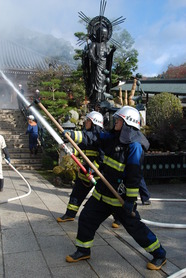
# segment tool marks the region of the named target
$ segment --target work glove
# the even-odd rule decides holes
[[[132,201],[125,200],[124,203],[123,207],[125,211],[126,210],[129,214],[132,214],[134,207],[134,202]]]
[[[71,131],[69,130],[65,130],[62,132],[62,136],[65,137],[65,134],[69,134],[67,135],[71,136]]]

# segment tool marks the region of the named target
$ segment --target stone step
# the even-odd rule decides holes
[[[7,127],[6,129],[1,129],[0,132],[2,135],[7,136],[11,135],[15,135],[24,136],[21,134],[25,134],[23,132],[23,128],[19,128],[19,130],[16,128],[15,132],[13,129],[13,131]],[[26,133],[26,128],[25,131]],[[28,136],[27,134],[26,136]]]
[[[11,164],[17,169],[24,170],[31,170],[42,169],[42,149],[39,147],[38,155],[30,155],[29,146],[29,136],[25,134],[27,127],[27,122],[20,110],[0,110],[0,133],[4,136],[7,145],[11,160]],[[8,169],[10,168],[3,159],[3,169]]]
[[[19,159],[28,158],[30,157],[30,153],[29,149],[26,150],[21,152],[19,151],[13,151],[15,150],[11,151],[9,148],[8,150],[11,157],[12,158],[17,158],[15,159],[21,158]],[[41,157],[42,155],[42,153],[40,149],[39,150],[37,154],[37,157]]]
[[[21,159],[12,159],[11,157],[11,163],[14,164],[19,164],[21,160],[21,164],[31,164],[38,163],[42,163],[42,158],[40,158],[34,155],[32,155],[28,158],[24,158],[20,160]],[[1,164],[6,164],[6,163],[3,159],[3,163]]]
[[[17,129],[17,127],[15,131],[15,129],[8,128],[0,129],[0,133],[6,137],[9,138],[9,135],[18,135],[23,136],[23,133],[25,136],[26,129],[22,128],[24,127]]]
[[[28,165],[26,164],[20,164],[20,163],[18,164],[12,163],[13,167],[17,169],[18,170],[40,170],[42,169],[42,165],[40,164],[36,164],[36,163]],[[3,166],[3,170],[10,170],[10,166],[6,164],[4,165]]]
[[[9,153],[14,154],[25,154],[30,153],[29,148],[30,147],[16,148],[9,148],[9,145],[8,148]],[[43,153],[42,152],[39,148],[39,153]]]
[[[0,124],[1,130],[8,130],[6,129],[14,131],[15,130],[16,132],[17,128],[19,130],[23,130],[24,127],[26,130],[27,126],[28,125],[20,124],[19,125],[15,123],[5,123],[1,121],[0,120]]]
[[[8,134],[3,134],[6,135],[6,139],[7,143],[9,141],[17,140],[15,141],[19,140],[23,140],[26,141],[27,140],[28,142],[28,135],[24,133],[22,134],[12,134],[11,132]],[[2,132],[1,133],[2,135]]]
[[[29,140],[28,135],[23,137],[22,137],[18,135],[16,136],[15,137],[15,138],[11,136],[12,137],[8,136],[5,138],[5,139],[7,143],[8,146],[8,144],[10,145],[14,144],[17,143],[15,144],[23,143],[28,145]]]

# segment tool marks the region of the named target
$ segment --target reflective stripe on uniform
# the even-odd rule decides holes
[[[72,204],[68,204],[67,208],[70,210],[76,211],[77,212],[79,208],[79,206],[76,206]]]
[[[139,189],[140,188],[126,188],[126,196],[129,197],[138,197]]]
[[[78,157],[79,153],[74,147],[73,149],[73,153],[76,157],[77,155]]]
[[[120,163],[117,161],[107,156],[104,156],[103,163],[114,169],[118,171],[123,172],[125,168],[125,164],[121,163]]]
[[[149,251],[149,253],[154,251],[160,247],[160,243],[158,239],[155,241],[155,242],[148,246],[149,247],[144,248],[148,253]]]
[[[92,196],[98,200],[99,201],[100,200],[102,195],[100,193],[99,194],[95,188],[92,194]]]
[[[98,169],[99,168],[99,164],[95,161],[93,161],[94,166]]]
[[[78,172],[78,178],[84,181],[89,182],[91,181],[85,176],[85,174],[80,173],[82,172]],[[97,180],[101,177],[95,176],[97,177],[94,177],[95,180]]]
[[[94,198],[95,197],[98,201],[102,198],[102,201],[112,206],[122,207],[122,205],[118,199],[117,198],[113,198],[103,195],[99,193],[98,193],[96,189],[95,188],[92,194]]]
[[[76,246],[81,247],[87,248],[91,248],[93,245],[93,240],[87,242],[83,242],[79,240],[76,238]]]
[[[80,131],[74,131],[75,138],[74,141],[79,144],[80,143],[82,142],[83,137],[82,136],[82,132]]]
[[[82,150],[85,155],[89,157],[89,156],[93,156],[97,157],[99,153],[97,151],[91,150]]]

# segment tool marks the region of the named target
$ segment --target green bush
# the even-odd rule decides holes
[[[155,148],[160,149],[164,151],[168,150],[173,151],[179,150],[181,139],[181,125],[183,117],[182,107],[181,102],[178,98],[170,93],[163,93],[156,95],[151,98],[148,103],[147,112],[147,125],[149,128],[150,133],[148,138],[151,144],[151,148]]]
[[[63,167],[59,166],[55,166],[53,169],[53,173],[56,175],[60,175],[64,169]]]
[[[53,168],[53,173],[57,176],[61,178],[62,182],[66,184],[69,183],[70,183],[76,179],[77,171],[78,171],[78,167],[76,163],[74,161],[69,155],[65,155],[62,160],[60,164],[60,165],[57,166]]]
[[[46,155],[43,155],[42,160],[42,165],[44,169],[48,170],[52,169],[54,165],[53,160],[50,156]]]

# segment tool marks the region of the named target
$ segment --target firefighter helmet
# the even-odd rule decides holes
[[[30,120],[34,120],[35,119],[33,115],[29,115],[27,118]]]
[[[92,123],[101,127],[102,129],[103,127],[103,118],[102,114],[96,111],[93,111],[89,113],[86,115],[86,118],[89,118],[92,122]]]
[[[138,129],[139,131],[140,127],[140,115],[138,111],[138,110],[130,106],[124,106],[114,113],[113,117],[119,116],[120,117],[125,121],[127,125],[132,126]]]

